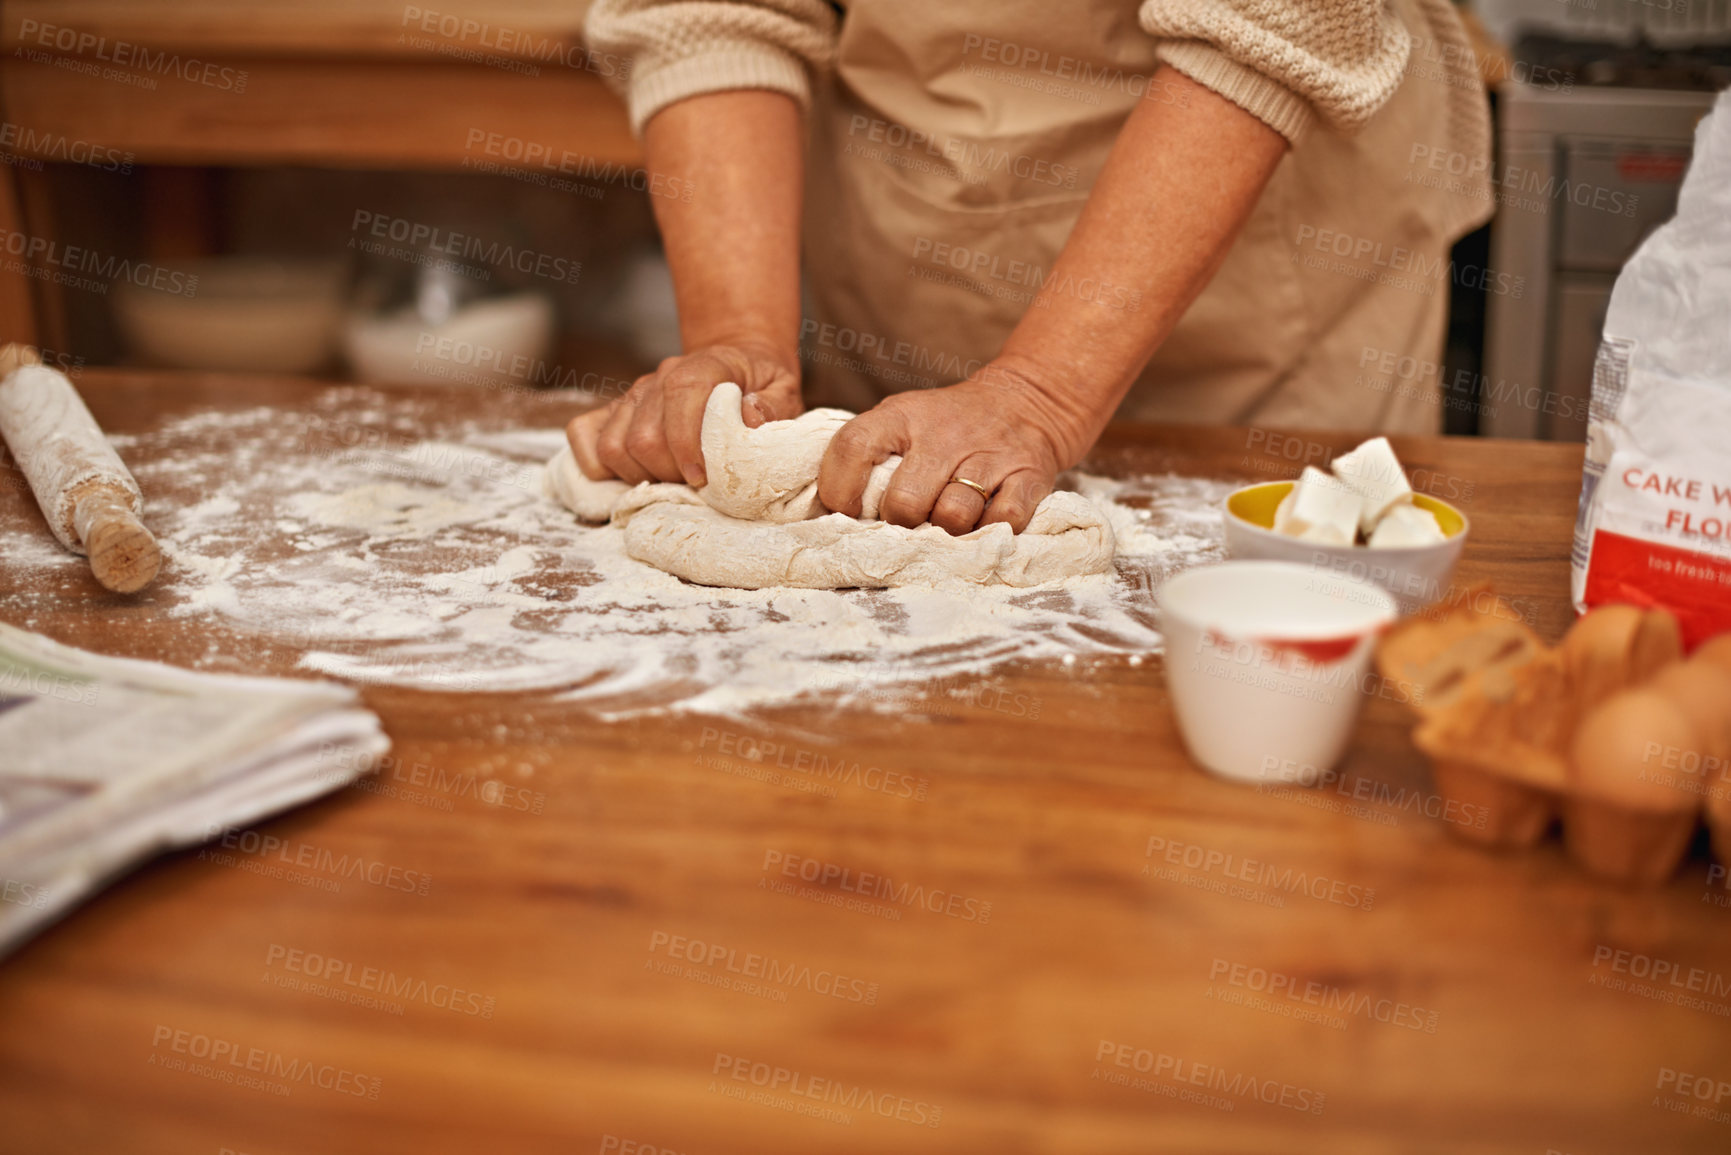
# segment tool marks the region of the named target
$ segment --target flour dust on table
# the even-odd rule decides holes
[[[579,404],[552,393],[536,400],[537,419],[494,405],[486,416],[452,422],[429,400],[364,388],[326,390],[310,408],[216,411],[169,419],[151,432],[116,439],[147,497],[146,519],[162,543],[167,564],[140,611],[171,616],[208,644],[195,666],[235,671],[282,666],[363,683],[462,691],[547,691],[609,717],[672,709],[733,714],[810,695],[893,710],[900,687],[979,680],[1009,660],[1063,661],[1154,652],[1162,641],[1151,617],[1151,589],[1167,575],[1221,556],[1219,503],[1232,483],[1168,476],[1121,481],[1073,474],[1073,494],[1109,524],[1117,546],[1111,569],[1028,588],[962,582],[881,589],[720,589],[691,584],[631,558],[618,526],[587,527],[543,493],[544,463],[563,441],[558,431],[522,429]],[[51,577],[83,563],[30,533],[0,533],[0,548],[14,573]],[[6,620],[28,627],[36,594],[25,581],[0,597]]]

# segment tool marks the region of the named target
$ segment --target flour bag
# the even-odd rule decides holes
[[[1687,647],[1731,628],[1731,92],[1726,92],[1697,128],[1693,157],[1681,190],[1677,214],[1645,240],[1616,279],[1594,370],[1582,491],[1572,552],[1572,596],[1577,612],[1614,601],[1666,608],[1680,619]]]

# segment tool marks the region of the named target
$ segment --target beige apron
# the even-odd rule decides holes
[[[864,410],[894,391],[951,384],[993,358],[1051,270],[1122,124],[1139,98],[1161,99],[1170,89],[1146,81],[1157,68],[1153,40],[1137,26],[1134,2],[1095,0],[1056,17],[1049,6],[859,0],[844,17],[835,70],[815,94],[805,242],[810,309],[801,333],[809,402]],[[1416,146],[1458,151],[1463,134],[1451,122],[1448,86],[1460,83],[1461,67],[1417,66],[1465,39],[1446,0],[1391,0],[1415,39],[1415,64],[1387,104],[1356,137],[1343,137],[1319,125],[1282,161],[1225,263],[1152,360],[1119,411],[1120,418],[1434,433],[1441,417],[1435,374],[1382,387],[1362,368],[1389,352],[1438,361],[1446,319],[1449,244],[1488,212],[1457,193],[1410,182]],[[1134,303],[1121,286],[1078,284],[1059,289],[1129,316]]]

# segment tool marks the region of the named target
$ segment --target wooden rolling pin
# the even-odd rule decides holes
[[[106,439],[66,375],[42,365],[39,354],[30,345],[8,344],[0,348],[0,431],[27,480],[54,534],[70,551],[88,556],[93,574],[104,587],[122,593],[136,592],[155,577],[161,560],[158,542],[137,517],[143,501],[138,485]]]

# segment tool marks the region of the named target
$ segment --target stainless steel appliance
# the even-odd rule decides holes
[[[1498,89],[1497,154],[1493,175],[1499,206],[1492,228],[1490,266],[1522,286],[1520,294],[1492,295],[1487,304],[1480,430],[1492,436],[1582,440],[1594,358],[1615,274],[1647,234],[1673,215],[1696,124],[1712,105],[1715,89],[1731,83],[1731,50],[1702,44],[1688,47],[1574,41],[1553,36],[1526,36],[1515,44],[1516,76]],[[1708,39],[1725,24],[1724,13],[1698,14],[1693,31]]]

